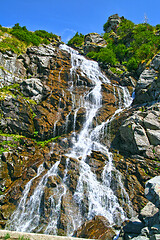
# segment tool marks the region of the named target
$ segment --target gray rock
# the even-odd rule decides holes
[[[153,178],[146,182],[145,189],[145,194],[148,200],[152,202],[157,208],[160,208],[160,176],[157,176]]]
[[[160,130],[149,130],[148,128],[147,133],[147,135],[151,144],[152,145],[157,146],[155,145],[160,145]]]
[[[55,47],[52,46],[52,44],[48,45],[42,45],[38,47],[34,46],[30,48],[29,48],[27,52],[30,53],[41,56],[49,56],[53,57],[56,56],[56,52]]]
[[[44,80],[48,78],[49,72],[50,68],[51,70],[51,65],[53,64],[54,66],[54,60],[56,57],[57,51],[55,47],[51,44],[47,45],[41,45],[38,47],[35,46],[27,49],[27,53],[20,57],[23,59],[24,65],[27,69],[28,77],[32,77],[39,78]],[[52,62],[52,64],[50,63]]]
[[[108,22],[108,28],[107,26],[106,32],[108,32],[108,34],[111,30],[116,31],[119,24],[120,24],[121,20],[121,18],[117,15],[119,14],[115,14],[111,16],[108,18],[107,24]]]
[[[85,55],[86,54],[91,51],[98,51],[99,49],[107,46],[107,42],[104,40],[102,36],[101,36],[97,33],[90,33],[86,35],[85,36],[84,41],[84,45],[83,50]]]
[[[140,236],[132,238],[132,240],[148,240],[150,239],[144,236]]]
[[[147,104],[154,101],[159,101],[160,99],[160,79],[159,75],[160,67],[160,53],[156,55],[152,61],[148,69],[145,69],[141,74],[136,87],[135,92],[135,98],[133,102],[133,104],[141,104],[145,103]]]
[[[158,53],[154,58],[151,63],[151,67],[152,67],[156,70],[160,70],[160,53]]]
[[[137,152],[146,150],[150,145],[149,141],[144,128],[141,125],[141,124],[143,120],[144,119],[137,115],[134,115],[126,120],[126,121],[120,128],[120,133],[123,143],[121,143],[126,150],[128,149],[130,152],[135,153]]]
[[[91,43],[96,44],[100,46],[106,46],[107,44],[107,43],[103,38],[102,36],[97,33],[90,33],[86,35],[85,34],[84,43],[86,44],[90,44]]]
[[[49,91],[48,87],[43,85],[40,79],[35,78],[31,78],[31,79],[24,80],[21,84],[20,87],[23,94],[27,97],[29,97],[34,100],[38,102],[39,101],[43,99],[45,97],[46,97],[49,92]]]
[[[141,88],[145,88],[149,86],[154,80],[158,75],[156,71],[153,69],[145,69],[140,76],[139,81],[138,79],[137,87]]]
[[[160,121],[159,116],[160,118],[160,112],[157,111],[155,114],[155,112],[153,113],[154,112],[149,112],[147,116],[145,117],[143,121],[145,126],[145,128],[153,130],[160,130]]]
[[[148,148],[150,144],[149,143],[146,133],[144,129],[141,125],[137,125],[134,129],[134,137],[137,147],[139,151],[142,151],[147,149],[147,146]]]
[[[159,214],[159,209],[155,207],[155,205],[151,202],[149,202],[141,211],[139,216],[140,220],[144,222],[146,224],[144,225],[150,227],[157,223]]]
[[[26,75],[26,70],[23,65],[22,61],[19,59],[17,59],[17,55],[13,53],[8,51],[8,52],[4,53],[6,54],[0,52],[0,87],[2,87],[10,85],[17,83],[20,83],[22,80]]]

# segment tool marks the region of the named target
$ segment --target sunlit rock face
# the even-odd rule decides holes
[[[55,46],[51,44],[29,48],[23,56],[10,56],[9,63],[3,62],[4,66],[12,75],[17,74],[17,78],[14,78],[15,82],[7,80],[5,82],[2,74],[2,86],[11,85],[11,88],[2,91],[1,101],[1,132],[0,139],[2,144],[0,182],[1,194],[0,198],[1,208],[1,227],[18,231],[39,232],[51,234],[84,236],[90,238],[97,238],[101,235],[111,239],[117,233],[110,227],[115,224],[120,224],[128,217],[132,217],[134,210],[138,211],[145,201],[143,192],[145,181],[159,173],[159,161],[153,161],[155,156],[159,159],[158,141],[159,108],[151,109],[147,108],[143,111],[135,112],[135,109],[129,108],[132,102],[127,86],[121,86],[116,80],[108,79],[100,69],[97,62],[91,61],[65,45]],[[93,223],[93,234],[88,230]],[[12,64],[14,69],[20,69],[11,71]],[[117,144],[116,139],[122,139]],[[98,226],[99,232],[95,231]],[[7,57],[3,54],[2,58]]]

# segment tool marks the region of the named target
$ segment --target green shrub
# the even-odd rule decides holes
[[[107,21],[103,26],[104,33],[105,32],[107,32],[107,30],[110,26],[110,23]]]
[[[119,35],[121,39],[123,38],[130,33],[132,33],[132,32],[134,28],[134,23],[131,21],[124,18],[121,18],[121,22],[117,30],[117,34]]]
[[[36,46],[38,46],[42,41],[40,37],[33,33],[28,31],[29,30],[25,30],[22,28],[14,28],[11,32],[13,36],[15,36],[17,38],[21,41],[25,42],[27,45],[32,44]]]
[[[124,61],[125,56],[127,51],[127,49],[125,45],[120,43],[121,44],[118,44],[115,48],[115,52],[116,56],[120,62]]]
[[[34,33],[38,36],[47,40],[54,39],[58,40],[58,36],[52,33],[53,32],[49,33],[47,31],[43,30],[36,30]]]
[[[116,55],[113,50],[107,47],[106,48],[102,48],[98,53],[93,52],[89,52],[87,55],[87,56],[96,60],[97,61],[108,64],[115,65],[117,62]]]
[[[11,31],[11,34],[15,37],[21,41],[23,41],[27,46],[31,44],[37,46],[42,43],[47,44],[51,43],[50,42],[50,40],[54,39],[58,40],[58,36],[52,33],[48,33],[47,31],[43,30],[37,30],[34,32],[28,31],[26,27],[25,26],[21,27],[18,22],[17,24],[15,24]]]
[[[80,33],[79,35],[78,31],[73,38],[69,40],[67,44],[70,46],[78,46],[76,47],[81,46],[82,46],[84,42],[84,35]]]
[[[131,57],[127,63],[127,67],[128,71],[130,71],[137,70],[139,63],[137,59],[133,57],[132,58]]]

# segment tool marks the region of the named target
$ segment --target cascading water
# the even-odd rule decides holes
[[[112,178],[112,172],[115,170],[112,161],[112,155],[109,151],[108,148],[101,143],[101,139],[112,120],[114,119],[115,115],[131,104],[131,99],[126,88],[114,86],[113,89],[117,88],[117,92],[119,97],[119,103],[116,97],[116,101],[119,106],[111,118],[99,125],[94,124],[98,110],[102,107],[102,100],[101,87],[102,83],[107,84],[111,84],[107,77],[102,74],[97,62],[89,60],[82,56],[76,51],[65,45],[61,45],[60,49],[64,50],[70,53],[72,67],[70,71],[71,79],[69,83],[69,89],[72,100],[72,111],[74,111],[73,128],[72,149],[66,153],[67,160],[66,161],[65,172],[60,187],[58,185],[50,194],[49,200],[51,209],[49,219],[47,224],[41,224],[41,228],[40,230],[39,225],[42,221],[44,213],[41,210],[43,194],[49,177],[57,176],[60,161],[58,161],[52,166],[48,172],[44,173],[44,168],[40,166],[36,176],[28,182],[23,193],[23,196],[19,204],[17,209],[13,214],[7,228],[18,231],[41,231],[44,227],[44,232],[50,234],[57,234],[57,226],[61,209],[61,204],[62,198],[67,194],[67,181],[69,173],[68,165],[71,158],[78,159],[80,166],[79,173],[79,177],[73,198],[74,203],[77,207],[77,213],[75,214],[71,205],[68,211],[70,221],[68,225],[67,235],[72,235],[75,230],[86,220],[92,219],[95,215],[101,215],[107,218],[111,224],[117,223],[124,220],[126,216],[124,209],[120,205],[117,197],[111,186]],[[101,180],[98,179],[96,174],[92,170],[90,166],[87,162],[87,158],[93,151],[97,151],[103,153],[108,160],[106,163],[101,175]],[[91,80],[92,85],[92,89],[81,96],[78,101],[75,99],[74,90],[73,78],[77,73],[77,83],[79,84],[80,79],[77,70],[81,70],[81,75]],[[76,123],[77,113],[81,106],[86,109],[86,119],[79,134],[76,133]],[[117,171],[117,173],[119,180],[119,186],[125,199],[129,202],[127,195],[123,187],[120,175]],[[42,175],[38,183],[31,196],[29,196],[29,193],[31,186],[36,178],[40,177]],[[67,132],[68,124],[70,113],[66,117],[65,131]],[[84,202],[87,201],[87,208],[84,212]],[[120,90],[123,92],[123,97],[124,101],[122,101],[122,97]],[[55,123],[54,135],[56,131],[56,121]]]

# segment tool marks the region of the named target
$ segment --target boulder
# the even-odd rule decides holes
[[[145,117],[143,121],[146,129],[155,130],[160,130],[160,122],[159,115],[160,117],[160,112],[156,111],[151,111],[153,112],[149,112],[146,117]]]
[[[124,124],[120,127],[120,135],[123,142],[122,141],[121,146],[123,143],[123,148],[133,153],[146,150],[149,146],[150,144],[144,128],[138,122],[138,121],[141,122],[141,120],[139,116],[134,115],[133,117],[128,118]]]
[[[159,215],[159,209],[155,207],[155,205],[151,202],[149,202],[141,211],[139,216],[139,220],[140,218],[143,223],[144,221],[145,226],[150,227],[157,223]]]
[[[97,33],[90,33],[86,35],[85,34],[84,43],[83,51],[84,49],[84,54],[87,54],[88,52],[95,51],[95,52],[99,50],[100,48],[108,46],[107,45],[107,43],[102,36],[101,36]]]
[[[137,84],[137,88],[144,88],[148,87],[154,80],[156,76],[157,78],[157,72],[153,69],[145,69],[140,76]]]
[[[152,202],[157,208],[160,208],[160,176],[157,176],[153,178],[146,182],[145,189],[145,194],[148,200]]]
[[[149,140],[151,144],[152,145],[156,145],[154,146],[159,145],[160,145],[160,130],[147,130],[147,133]]]
[[[105,29],[105,30],[108,34],[112,29],[115,33],[117,29],[117,28],[121,21],[121,18],[117,15],[119,14],[115,14],[113,15],[112,15],[108,18],[107,25]]]
[[[101,216],[95,216],[93,219],[86,222],[74,233],[74,236],[81,238],[96,239],[100,239],[105,240],[105,239],[109,240],[113,239],[114,236],[116,236],[116,234],[112,228],[110,226],[109,228],[109,223],[107,219],[105,217]]]

